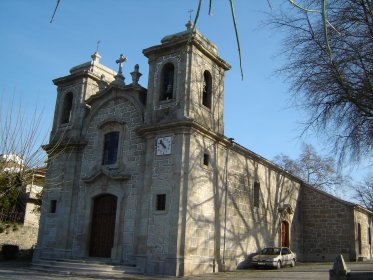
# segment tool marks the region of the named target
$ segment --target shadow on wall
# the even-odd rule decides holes
[[[20,260],[31,261],[32,259],[33,254],[34,250],[34,246],[29,249],[24,249],[20,250],[18,245],[8,244],[3,244],[1,248],[0,260],[3,261]]]
[[[231,147],[226,149],[212,140],[196,134],[191,143],[191,152],[189,167],[189,187],[188,192],[186,220],[188,238],[185,242],[186,254],[199,260],[193,269],[209,272],[229,270],[247,266],[254,253],[265,246],[281,246],[281,223],[283,218],[279,212],[279,208],[286,204],[292,204],[295,211],[289,222],[296,218],[299,189],[297,184],[273,170],[260,164],[255,158],[240,154]],[[255,198],[253,186],[255,182],[260,182],[259,192]],[[205,160],[207,154],[209,161]]]

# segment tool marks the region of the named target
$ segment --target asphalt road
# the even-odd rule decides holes
[[[193,280],[209,280],[248,279],[270,279],[274,280],[279,279],[325,280],[329,280],[329,270],[332,266],[332,263],[297,263],[296,267],[292,268],[284,268],[280,270],[268,269],[248,269],[231,272],[202,275],[197,276],[175,277],[146,276],[142,275],[124,275],[121,279],[128,280],[151,280],[168,279],[172,280],[176,279]],[[59,279],[74,280],[107,279],[120,279],[119,278],[88,277],[67,275],[52,274],[34,271],[29,269],[29,263],[25,262],[0,262],[0,279],[15,280],[52,280]],[[373,261],[366,261],[368,262],[347,263],[348,268],[354,271],[373,271]]]

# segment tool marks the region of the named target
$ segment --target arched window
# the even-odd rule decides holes
[[[72,111],[73,100],[73,96],[72,92],[68,92],[64,97],[63,100],[61,118],[61,124],[65,124],[70,122],[71,121]]]
[[[211,74],[207,71],[205,71],[203,77],[203,87],[202,100],[202,104],[206,107],[211,109],[212,90],[212,79]]]
[[[168,63],[163,67],[162,74],[162,82],[160,90],[160,100],[168,100],[173,98],[174,80],[174,65],[170,63]]]
[[[104,136],[104,145],[103,150],[102,165],[109,165],[114,164],[117,162],[117,158],[119,141],[119,131],[115,131],[107,133]]]

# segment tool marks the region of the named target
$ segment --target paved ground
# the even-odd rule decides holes
[[[172,280],[176,279],[193,280],[210,280],[249,279],[269,279],[276,280],[280,279],[325,280],[329,280],[329,275],[328,271],[332,267],[332,263],[297,263],[297,266],[293,268],[284,268],[280,270],[276,270],[262,269],[258,270],[252,269],[241,270],[233,272],[211,274],[205,275],[185,277],[164,277],[154,276],[132,275],[127,275],[119,279],[130,280],[154,280],[167,279]],[[0,262],[0,279],[15,280],[53,280],[65,279],[68,280],[82,280],[105,279],[101,278],[63,275],[51,274],[33,271],[29,269],[29,262]],[[347,263],[348,268],[354,271],[373,271],[373,261],[366,261],[368,262]]]

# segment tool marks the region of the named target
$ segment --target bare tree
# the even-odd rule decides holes
[[[355,199],[365,207],[370,210],[373,211],[373,173],[372,173],[370,174],[369,174],[365,177],[363,182],[357,184],[352,186],[352,188],[355,193]]]
[[[304,144],[299,158],[294,160],[285,155],[280,155],[275,157],[274,161],[283,168],[296,176],[297,176],[315,188],[320,189],[335,194],[343,187],[348,185],[350,179],[338,172],[335,160],[330,157],[323,157],[318,154],[312,146],[308,144]]]
[[[327,9],[327,26],[325,30],[323,19],[316,13],[308,13],[298,9],[293,12],[285,11],[272,14],[270,22],[277,30],[286,31],[286,35],[283,46],[287,62],[285,66],[280,70],[291,82],[295,104],[300,106],[309,114],[304,131],[315,130],[327,139],[340,160],[349,159],[357,161],[368,158],[372,155],[373,129],[373,2],[369,0],[330,0]],[[304,0],[301,5],[310,9],[321,4],[320,1]]]
[[[45,152],[41,149],[41,145],[45,139],[41,131],[41,123],[43,114],[36,106],[32,113],[26,110],[21,103],[15,102],[14,98],[6,98],[0,102],[0,210],[6,212],[16,212],[21,210],[24,206],[26,198],[24,195],[26,187],[34,178],[34,173],[41,167],[45,165],[46,156]]]

